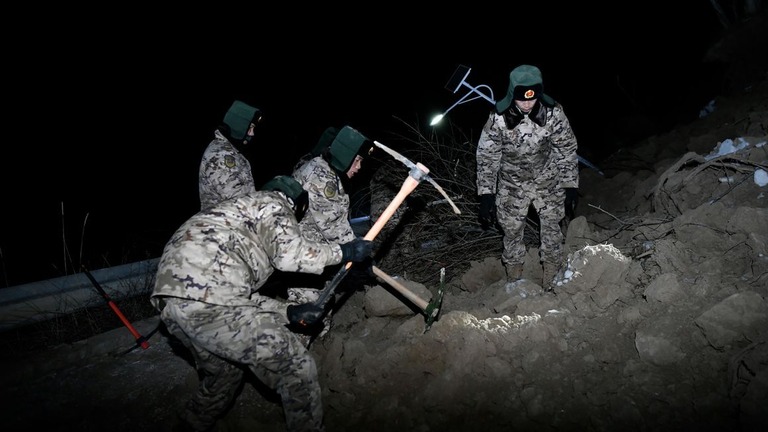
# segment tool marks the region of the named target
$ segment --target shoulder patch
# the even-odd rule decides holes
[[[236,164],[236,161],[234,157],[230,155],[226,155],[224,159],[224,161],[225,165],[229,168],[233,168]]]
[[[325,186],[324,189],[324,194],[326,198],[333,198],[337,193],[337,189],[336,185],[334,181],[328,181]]]

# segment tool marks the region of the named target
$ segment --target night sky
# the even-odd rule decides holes
[[[2,208],[0,288],[70,274],[81,262],[93,269],[156,257],[176,227],[198,210],[197,179],[199,160],[216,126],[233,99],[241,99],[265,111],[264,122],[250,154],[257,184],[277,174],[288,174],[299,156],[310,150],[326,127],[349,125],[386,144],[406,123],[428,130],[431,116],[446,109],[467,92],[464,87],[455,94],[443,87],[459,64],[471,67],[468,83],[490,85],[497,100],[505,96],[509,71],[521,63],[536,64],[543,72],[545,91],[563,105],[579,140],[580,154],[594,161],[615,150],[615,120],[627,112],[651,114],[663,125],[692,115],[715,93],[701,58],[721,29],[709,2],[699,2],[689,10],[670,10],[661,2],[621,2],[621,10],[556,9],[547,7],[527,10],[461,9],[432,16],[405,10],[372,10],[359,20],[329,11],[302,11],[303,19],[287,13],[276,17],[259,14],[249,22],[248,12],[212,13],[191,22],[152,11],[133,11],[119,20],[60,19],[53,12],[30,23],[41,33],[35,38],[21,31],[11,39],[6,60],[6,134],[2,158]],[[447,118],[476,137],[492,106],[480,99],[456,107]],[[71,261],[64,267],[64,241]],[[320,15],[314,24],[304,22]]]

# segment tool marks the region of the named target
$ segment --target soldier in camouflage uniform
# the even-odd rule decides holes
[[[274,270],[320,274],[326,266],[348,261],[358,262],[367,258],[371,251],[370,242],[357,238],[344,244],[314,242],[301,237],[298,222],[307,206],[307,194],[291,176],[278,176],[264,186],[263,190],[230,199],[194,215],[177,230],[166,245],[160,260],[151,302],[161,313],[161,318],[168,330],[192,352],[201,381],[198,390],[181,415],[184,424],[196,430],[208,430],[230,405],[243,378],[244,368],[248,368],[257,378],[281,395],[288,431],[323,431],[321,393],[315,361],[298,337],[286,327],[288,303],[258,293]]]
[[[350,126],[346,126],[339,130],[332,127],[325,130],[314,149],[300,160],[294,168],[293,176],[309,194],[309,208],[305,217],[301,222],[302,235],[309,239],[320,242],[344,243],[354,239],[355,235],[349,221],[350,198],[344,187],[344,183],[356,175],[361,170],[363,159],[372,152],[373,148],[371,141]],[[288,299],[302,303],[315,300],[319,294],[318,289],[304,288],[293,288],[288,290]],[[330,330],[332,323],[332,310],[325,315],[323,329],[316,337],[322,337]]]
[[[495,112],[491,113],[480,135],[477,148],[477,190],[480,197],[480,219],[487,225],[493,218],[492,212],[496,209],[496,218],[504,233],[502,260],[506,268],[508,281],[521,279],[526,252],[523,240],[526,216],[531,203],[537,211],[540,221],[540,256],[543,266],[542,288],[552,289],[553,280],[563,263],[562,250],[563,235],[558,223],[564,218],[566,189],[578,188],[578,172],[577,141],[561,105],[543,92],[543,82],[540,70],[536,66],[522,65],[511,71],[507,96],[497,103]]]
[[[306,237],[317,241],[346,242],[354,238],[354,233],[349,221],[349,213],[350,199],[344,188],[344,182],[354,177],[361,168],[363,160],[373,151],[373,143],[349,125],[336,132],[334,128],[327,129],[309,159],[305,158],[294,168],[293,176],[309,194],[309,209],[306,216],[301,222],[302,232]]]
[[[209,144],[203,154],[199,170],[199,193],[201,209],[209,208],[224,200],[256,191],[255,184],[249,161],[240,150],[250,142],[254,135],[254,130],[260,121],[262,116],[261,111],[242,102],[235,100],[225,115],[221,124],[215,132],[214,138]]]

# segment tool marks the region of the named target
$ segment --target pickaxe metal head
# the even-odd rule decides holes
[[[374,141],[374,145],[380,148],[402,163],[411,170],[410,176],[414,177],[413,171],[419,165],[427,171],[420,177],[416,179],[420,181],[424,179],[431,183],[444,197],[451,206],[455,214],[461,214],[460,210],[450,198],[441,186],[436,183],[428,174],[429,170],[420,163],[415,163],[410,160],[401,154],[377,141]]]

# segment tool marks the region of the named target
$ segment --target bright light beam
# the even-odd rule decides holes
[[[472,69],[462,65],[457,68],[457,69],[446,87],[454,85],[457,80],[456,78],[461,77],[459,82],[453,92],[455,93],[463,86],[469,87],[470,91],[462,97],[460,99],[444,112],[433,117],[430,123],[430,126],[436,126],[445,116],[449,112],[458,105],[475,100],[482,97],[493,105],[497,102],[495,102],[492,89],[486,85],[480,85],[476,87],[472,86],[465,81],[471,70]],[[490,96],[479,90],[482,89],[486,89],[490,94]],[[475,97],[468,99],[467,98],[474,93],[478,94]]]
[[[430,126],[433,126],[437,124],[443,119],[445,115],[458,105],[472,101],[482,97],[487,100],[492,104],[495,105],[495,101],[492,100],[493,94],[491,88],[485,85],[482,85],[475,87],[470,86],[464,82],[461,83],[472,89],[449,108],[441,114],[435,115],[430,123]],[[482,93],[477,89],[486,88],[490,91],[491,95],[490,97]],[[465,99],[473,93],[474,91],[480,95],[469,99]]]

